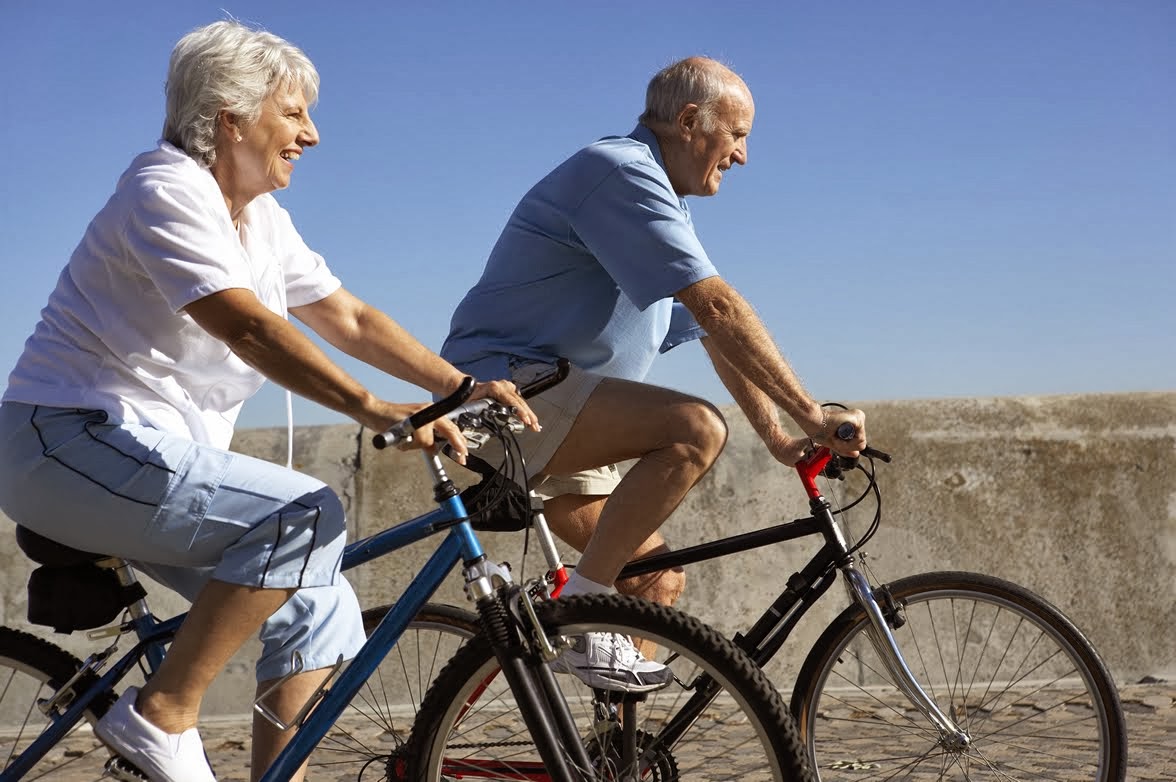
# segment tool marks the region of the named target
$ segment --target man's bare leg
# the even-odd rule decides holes
[[[582,552],[596,529],[599,516],[607,500],[608,496],[567,494],[544,501],[544,515],[553,532],[565,542]],[[617,592],[638,596],[663,605],[674,605],[685,587],[685,572],[679,567],[615,582]],[[669,551],[660,532],[654,532],[635,552],[633,559]],[[646,659],[652,659],[657,645],[645,639],[633,638],[634,644]]]
[[[597,516],[596,533],[589,536],[576,571],[599,584],[613,584],[622,567],[647,543],[691,489],[711,467],[726,442],[726,425],[717,409],[702,400],[664,388],[610,378],[602,381],[590,396],[562,444],[544,467],[544,473],[567,474],[603,465],[637,459],[597,515],[591,503],[564,502],[565,507],[545,505],[545,515],[569,534],[582,538],[593,514]],[[652,546],[665,545],[658,537]]]
[[[597,528],[598,520],[609,496],[566,494],[544,501],[544,515],[555,535],[582,553]],[[683,592],[685,584],[685,572],[679,567],[618,581],[614,585],[620,593],[635,595],[663,605],[673,605]],[[631,559],[637,559],[670,551],[659,531],[655,532],[638,547]]]
[[[560,447],[544,468],[544,473],[565,474],[632,459],[638,459],[608,498],[562,495],[544,503],[544,513],[555,533],[584,553],[575,570],[581,576],[601,585],[613,585],[619,572],[630,559],[668,550],[658,528],[712,465],[726,441],[726,426],[720,414],[708,403],[668,389],[607,378],[592,393]],[[669,605],[676,601],[684,587],[684,574],[678,569],[617,583],[618,590]],[[641,638],[633,641],[646,658],[651,660],[657,646]]]

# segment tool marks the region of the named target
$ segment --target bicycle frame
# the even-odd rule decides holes
[[[438,508],[346,546],[341,569],[348,570],[448,529],[447,535],[338,679],[333,683],[262,778],[262,782],[278,782],[289,778],[304,762],[407,628],[409,623],[459,562],[463,564],[471,594],[478,599],[494,595],[490,575],[509,581],[509,575],[493,565],[488,565],[479,539],[467,520],[467,512],[459,496],[444,497],[437,491]],[[181,615],[162,621],[155,620],[142,603],[129,622],[139,642],[121,658],[94,685],[78,693],[59,718],[0,775],[0,782],[17,779],[33,767],[81,718],[98,694],[111,690],[139,660],[145,657],[152,672],[163,657],[163,648],[174,636],[186,615]],[[572,779],[563,756],[551,749],[563,743],[557,735],[566,731],[557,714],[550,715],[549,693],[537,692],[534,681],[523,681],[527,673],[502,662],[513,690],[518,681],[523,691],[517,692],[521,712],[551,770]],[[450,482],[437,454],[424,455],[436,486]],[[113,651],[113,647],[87,659],[82,671],[88,670],[91,662]],[[68,691],[71,681],[58,692]]]
[[[885,590],[878,599],[866,579],[855,567],[854,557],[828,502],[820,492],[816,480],[833,456],[828,449],[821,446],[795,467],[808,497],[812,516],[759,530],[644,558],[630,563],[621,571],[618,580],[690,564],[779,542],[820,534],[825,543],[804,568],[789,577],[785,588],[748,631],[734,635],[733,642],[762,667],[780,650],[799,621],[834,582],[838,571],[842,573],[853,599],[869,616],[873,644],[902,691],[948,742],[962,747],[969,743],[968,733],[926,694],[910,672],[892,635],[889,623],[898,611]]]

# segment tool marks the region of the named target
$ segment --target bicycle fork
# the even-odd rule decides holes
[[[869,637],[876,652],[898,687],[912,703],[937,729],[945,746],[954,749],[963,749],[970,745],[970,735],[950,717],[942,711],[920,686],[907,666],[882,609],[875,597],[866,578],[850,562],[840,568],[853,600],[865,611],[870,624]]]
[[[534,738],[541,757],[552,779],[570,782],[591,779],[592,765],[564,698],[541,653],[530,654],[526,647],[529,642],[520,637],[519,629],[530,630],[524,634],[539,639],[549,656],[553,652],[532,610],[525,610],[526,616],[516,618],[505,603],[521,600],[528,609],[526,591],[511,583],[509,573],[500,567],[483,562],[467,570],[467,591],[476,604],[483,626],[509,686],[516,699],[521,717]],[[502,585],[495,589],[493,580],[499,581]]]

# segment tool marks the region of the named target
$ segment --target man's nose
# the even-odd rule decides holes
[[[741,139],[737,145],[732,157],[733,161],[741,165],[746,165],[748,152],[747,151],[747,145],[745,140]]]

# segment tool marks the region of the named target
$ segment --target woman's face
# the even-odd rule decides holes
[[[235,135],[225,147],[228,155],[229,188],[237,194],[245,194],[250,198],[289,186],[294,166],[306,147],[315,146],[319,140],[318,132],[310,117],[307,102],[301,88],[293,85],[286,85],[276,89],[262,104],[258,119],[253,125],[236,128],[241,140],[236,142]],[[218,152],[218,168],[222,161]]]

